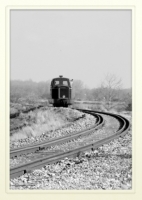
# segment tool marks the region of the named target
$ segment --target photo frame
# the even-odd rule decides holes
[[[9,6],[4,4],[0,8],[6,13],[5,18],[5,22],[2,27],[6,26],[6,36],[5,34],[6,42],[4,45],[6,49],[6,61],[5,59],[6,65],[6,90],[4,91],[6,98],[6,126],[1,130],[6,130],[5,135],[7,135],[3,137],[4,142],[6,136],[6,143],[5,147],[3,142],[2,144],[4,150],[6,150],[5,155],[6,155],[3,160],[3,164],[6,163],[6,170],[5,175],[3,172],[3,179],[2,179],[5,184],[1,188],[3,192],[1,194],[4,198],[9,199],[22,197],[23,199],[25,194],[26,195],[32,196],[36,199],[41,198],[45,198],[45,195],[48,195],[48,198],[54,199],[58,198],[58,194],[63,200],[67,195],[71,198],[76,198],[76,199],[80,198],[85,199],[86,197],[91,199],[99,196],[100,199],[107,198],[112,199],[110,198],[116,199],[118,198],[141,199],[140,183],[140,179],[137,175],[136,168],[136,157],[135,152],[138,152],[138,148],[136,144],[139,144],[134,135],[133,138],[133,180],[134,178],[133,185],[133,191],[66,191],[33,191],[10,191],[8,186],[9,174],[7,173],[9,164],[9,145],[8,143],[9,119],[7,119],[9,115],[9,110],[8,106],[9,100],[9,88],[8,84],[10,77],[9,62],[10,52],[9,45],[10,41],[9,32],[9,19],[10,21],[9,15],[10,9],[46,9],[44,8],[51,9],[107,9],[131,9],[132,11],[132,54],[133,54],[132,59],[132,72],[133,76],[132,87],[134,92],[139,90],[135,90],[136,86],[136,77],[138,77],[137,82],[140,81],[140,76],[136,71],[138,72],[138,68],[136,68],[136,64],[135,60],[136,58],[135,47],[137,50],[136,41],[140,40],[137,38],[141,35],[136,36],[135,33],[137,30],[135,30],[136,21],[140,25],[140,21],[138,20],[138,16],[142,18],[142,17],[138,8],[139,2],[138,4],[134,3],[134,5],[125,5],[117,6],[119,5],[114,6],[108,5],[109,6],[97,5],[98,4],[84,6],[84,5],[77,6],[71,5],[66,6],[62,5],[62,6],[55,5],[51,6],[47,4],[41,7],[34,6],[28,6],[28,1],[26,6]],[[134,106],[133,109],[133,131],[132,129],[133,134],[138,131],[138,126],[136,127],[136,122],[140,113],[135,114],[136,106]],[[133,106],[135,102],[135,96],[133,91]],[[137,165],[141,166],[141,161],[137,161]],[[4,72],[4,68],[2,68],[2,75]],[[4,169],[4,165],[2,165],[2,169]],[[139,27],[137,32],[139,33]],[[140,61],[140,55],[138,59]],[[136,11],[136,6],[137,8],[138,11]],[[40,196],[42,193],[42,197]]]

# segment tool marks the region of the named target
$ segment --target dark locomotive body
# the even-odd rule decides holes
[[[72,89],[70,80],[67,78],[62,77],[64,76],[60,76],[57,78],[52,79],[50,89],[51,98],[50,103],[54,105],[53,106],[59,107],[60,106],[64,107],[68,107],[68,105],[72,105],[72,101],[71,97],[72,93]]]

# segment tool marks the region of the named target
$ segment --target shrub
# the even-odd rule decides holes
[[[129,103],[125,109],[127,111],[132,111],[132,103]]]

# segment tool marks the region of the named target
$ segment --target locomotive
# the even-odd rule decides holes
[[[49,102],[51,104],[55,107],[68,107],[68,105],[72,105],[72,83],[73,79],[71,80],[68,78],[62,77],[64,76],[60,76],[57,78],[52,79],[50,87],[50,94],[51,98]]]

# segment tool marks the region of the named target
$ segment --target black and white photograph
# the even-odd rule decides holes
[[[9,190],[12,191],[54,191],[115,191],[132,191],[133,187],[132,142],[132,53],[132,9],[10,9],[10,50],[10,78],[9,82],[10,86],[10,103],[9,160]]]

